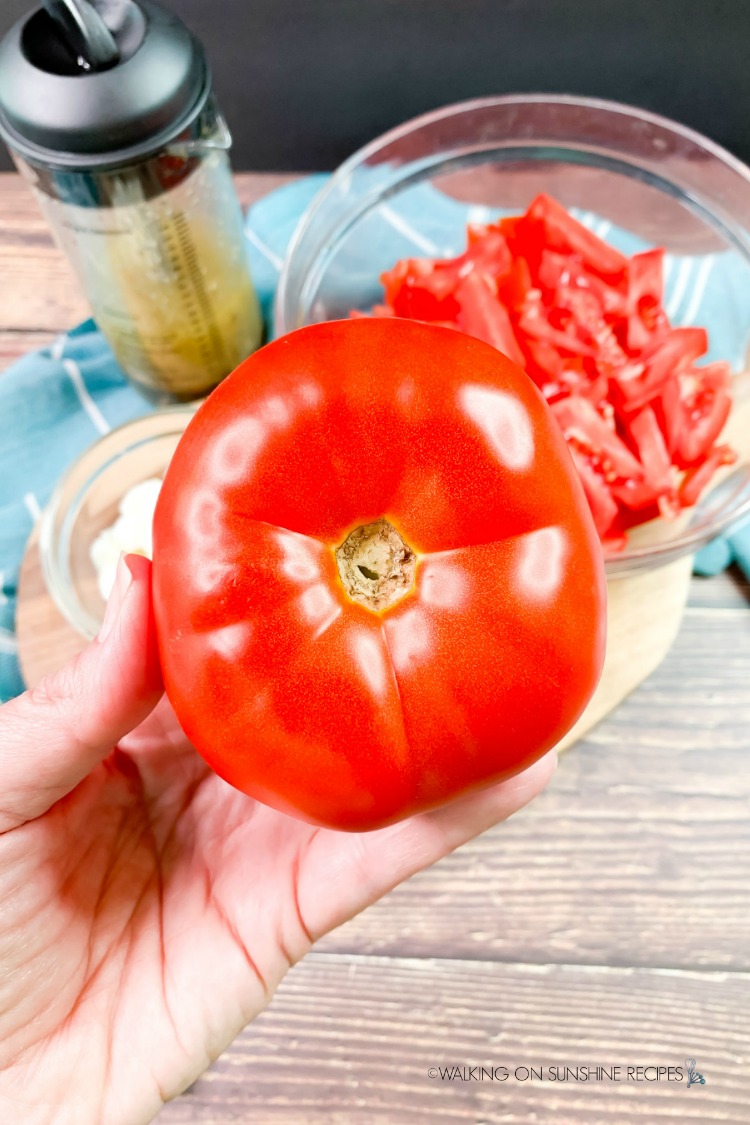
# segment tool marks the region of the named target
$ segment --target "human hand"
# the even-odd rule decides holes
[[[521,807],[544,787],[555,765],[553,752],[513,779],[388,828],[358,835],[316,828],[276,812],[231,788],[210,770],[185,739],[162,692],[150,600],[150,563],[131,555],[122,561],[101,634],[75,661],[35,689],[0,708],[0,1122],[28,1125],[143,1125],[199,1075],[268,1002],[288,968],[319,938],[402,881]]]

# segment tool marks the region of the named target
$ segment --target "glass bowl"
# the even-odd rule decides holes
[[[163,409],[125,424],[111,431],[83,452],[59,481],[43,513],[40,528],[40,558],[46,586],[54,602],[64,616],[81,634],[90,639],[98,633],[104,616],[105,602],[99,589],[97,571],[91,558],[91,547],[98,535],[117,520],[121,500],[132,487],[150,478],[163,476],[180,438],[197,407],[198,403]]]
[[[663,117],[615,103],[569,96],[527,95],[481,99],[454,105],[412,120],[361,149],[337,170],[301,219],[282,268],[274,310],[277,335],[316,321],[346,317],[353,308],[366,309],[383,298],[378,276],[402,257],[451,256],[463,250],[466,221],[485,222],[496,214],[522,212],[540,191],[547,191],[596,232],[629,253],[656,245],[666,248],[667,308],[674,325],[699,323],[708,328],[712,349],[706,359],[730,359],[735,376],[734,406],[726,437],[739,453],[738,463],[714,478],[716,487],[680,521],[658,520],[631,533],[626,550],[607,558],[608,577],[631,575],[687,556],[750,511],[750,377],[745,374],[750,331],[750,169],[711,141]]]

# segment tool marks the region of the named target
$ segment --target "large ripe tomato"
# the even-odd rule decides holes
[[[603,658],[605,590],[601,549],[565,440],[531,379],[492,347],[450,329],[401,320],[372,318],[321,324],[296,331],[255,353],[216,389],[189,424],[166,476],[155,515],[153,580],[159,644],[167,693],[189,738],[212,767],[231,784],[278,809],[327,826],[359,830],[383,825],[520,770],[557,742],[579,716],[597,683]]]

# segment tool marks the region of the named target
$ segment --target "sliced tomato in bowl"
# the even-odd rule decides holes
[[[491,344],[523,367],[543,393],[565,435],[582,480],[605,550],[622,548],[628,528],[659,515],[670,518],[697,501],[717,470],[734,455],[719,441],[732,407],[730,366],[722,361],[696,366],[709,349],[704,327],[671,325],[664,306],[664,250],[656,247],[627,257],[593,233],[548,194],[536,197],[524,214],[468,227],[465,253],[446,260],[408,259],[382,275],[386,302],[372,310],[373,315],[402,316],[450,326]]]

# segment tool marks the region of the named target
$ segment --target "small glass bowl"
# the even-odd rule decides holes
[[[90,639],[98,633],[103,619],[105,604],[99,589],[96,570],[91,559],[91,546],[101,531],[117,521],[121,499],[133,486],[153,477],[163,477],[181,436],[197,407],[198,403],[162,409],[116,428],[89,447],[68,469],[57,485],[43,513],[40,528],[40,559],[47,589],[62,614],[81,634]]]
[[[305,324],[348,316],[352,308],[367,309],[383,298],[378,276],[400,257],[449,256],[463,249],[468,204],[472,221],[485,222],[495,209],[518,214],[541,190],[550,193],[603,236],[614,227],[637,247],[664,246],[680,283],[690,275],[695,288],[683,296],[684,318],[673,323],[690,323],[707,298],[733,339],[732,356],[718,349],[707,358],[729,358],[735,371],[735,403],[727,437],[740,456],[737,464],[714,478],[717,485],[682,521],[657,520],[632,532],[626,550],[607,559],[608,577],[623,577],[667,564],[693,551],[750,512],[750,378],[746,373],[750,325],[750,169],[711,141],[665,118],[616,103],[569,96],[527,95],[480,99],[451,106],[413,120],[371,142],[342,165],[312,203],[297,228],[282,269],[275,305],[276,332],[280,335]],[[432,192],[429,206],[423,205],[426,184]],[[453,229],[449,225],[452,206],[456,212]]]

